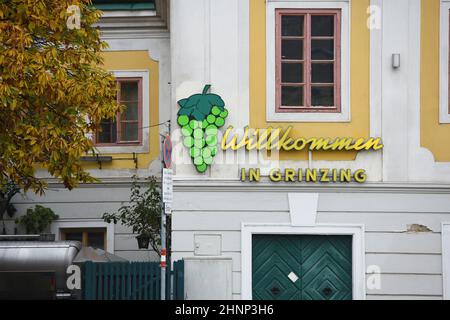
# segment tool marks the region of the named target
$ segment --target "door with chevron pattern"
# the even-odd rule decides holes
[[[252,247],[252,275],[253,299],[258,300],[352,300],[352,236],[325,236],[303,235],[286,236],[280,235],[254,235]]]

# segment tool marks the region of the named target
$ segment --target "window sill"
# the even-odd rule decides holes
[[[149,150],[148,146],[140,145],[115,145],[113,146],[94,146],[95,150],[100,154],[118,154],[131,153],[144,154],[149,152]]]
[[[449,113],[445,113],[445,112],[441,110],[440,115],[440,124],[450,124],[450,115]]]
[[[273,112],[268,108],[266,120],[268,122],[351,122],[351,117],[348,109],[343,111],[339,113],[323,112],[285,112],[281,113]]]

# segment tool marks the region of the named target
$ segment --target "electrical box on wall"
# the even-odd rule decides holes
[[[209,235],[196,234],[194,237],[194,254],[197,256],[221,256],[221,249],[222,237],[220,234],[214,235]]]
[[[185,288],[184,296],[186,300],[232,300],[232,287],[233,283],[232,268],[233,266],[231,258],[185,258]]]

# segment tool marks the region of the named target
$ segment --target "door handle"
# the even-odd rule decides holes
[[[325,296],[330,296],[332,294],[333,290],[331,288],[327,287],[322,290],[322,291]]]
[[[281,290],[277,287],[272,287],[274,288],[270,288],[272,289],[270,290],[273,295],[276,296],[280,294]]]

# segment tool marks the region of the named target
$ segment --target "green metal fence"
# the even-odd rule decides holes
[[[173,286],[172,290],[173,294],[172,300],[184,300],[184,260],[179,260],[181,261],[176,261],[175,260],[171,280],[172,278]]]
[[[86,300],[161,300],[161,273],[160,264],[156,262],[111,262],[103,263],[85,262],[83,269],[83,298]],[[174,262],[174,270],[167,272],[167,287],[166,299],[183,300],[184,290],[184,260]]]
[[[86,262],[84,273],[84,299],[89,300],[160,300],[160,270],[159,263],[135,262],[128,263],[116,262],[100,263]]]

